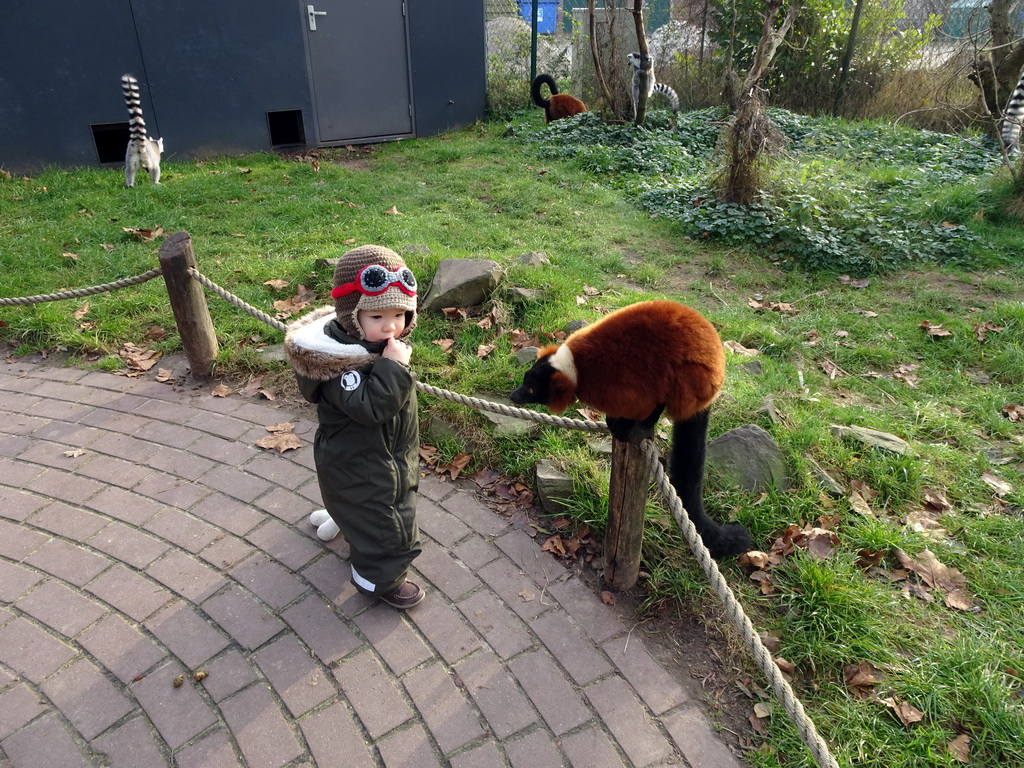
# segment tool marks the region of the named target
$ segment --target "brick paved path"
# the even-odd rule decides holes
[[[396,766],[519,767],[688,766],[692,768],[738,768],[739,764],[677,681],[660,666],[629,627],[584,584],[471,494],[427,476],[419,505],[425,552],[414,564],[429,599],[406,615],[364,598],[349,583],[344,540],[322,543],[305,519],[320,501],[308,442],[316,425],[300,420],[295,428],[308,445],[281,455],[254,447],[268,425],[290,420],[282,411],[238,397],[220,398],[159,383],[18,361],[0,369],[0,766],[147,768],[151,766]]]

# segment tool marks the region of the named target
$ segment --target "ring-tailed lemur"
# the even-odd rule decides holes
[[[1019,149],[1018,142],[1021,132],[1021,121],[1024,116],[1024,71],[1014,90],[1004,111],[1000,129],[1000,134],[1004,148],[1010,153]]]
[[[669,100],[673,115],[677,114],[679,109],[679,101],[677,93],[670,86],[656,82],[653,66],[648,72],[647,95],[649,99],[653,93],[660,93]],[[641,57],[638,52],[628,54],[627,59],[633,67],[632,89],[631,93],[634,119],[635,119],[640,90]]]
[[[159,184],[160,172],[160,156],[163,150],[163,139],[153,139],[148,137],[142,111],[140,93],[137,79],[132,75],[127,73],[122,76],[122,88],[130,117],[129,124],[129,141],[127,147],[125,161],[125,177],[127,187],[133,187],[137,171],[141,167],[148,172],[154,184]]]

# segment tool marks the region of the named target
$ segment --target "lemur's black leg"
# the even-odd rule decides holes
[[[664,405],[659,405],[649,416],[640,421],[618,417],[606,416],[606,422],[613,437],[622,442],[638,442],[648,437],[652,437],[654,433],[654,428],[661,416],[664,409]]]

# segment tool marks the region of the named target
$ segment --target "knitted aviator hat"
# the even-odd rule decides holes
[[[338,322],[347,333],[360,339],[365,337],[359,325],[357,314],[359,310],[406,309],[406,326],[399,338],[403,338],[410,334],[416,323],[416,281],[400,256],[389,248],[375,245],[364,245],[348,251],[339,260],[334,272],[333,280],[336,315]]]

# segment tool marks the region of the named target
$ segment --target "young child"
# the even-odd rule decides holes
[[[309,517],[321,539],[330,540],[341,530],[350,548],[352,582],[360,592],[373,595],[397,609],[408,609],[424,599],[425,590],[405,578],[410,564],[422,551],[415,512],[418,483],[418,415],[413,376],[409,368],[411,349],[404,341],[416,324],[416,279],[396,252],[381,246],[367,245],[348,251],[338,262],[333,278],[335,306],[322,308],[290,324],[284,345],[304,398],[317,405],[318,425],[314,441],[314,457],[325,510],[318,510]]]

